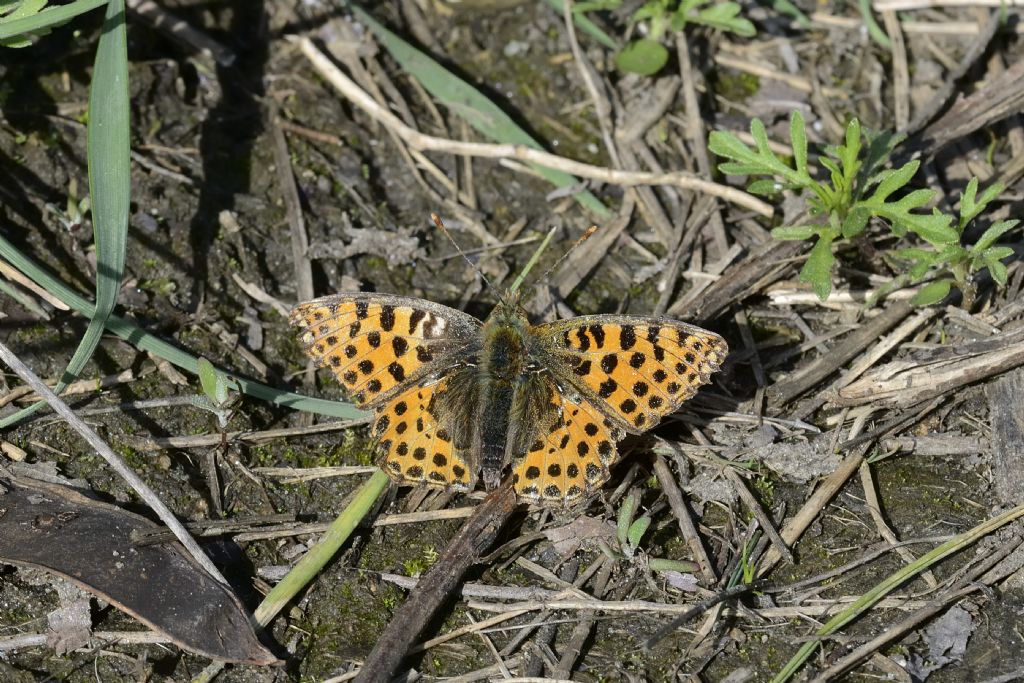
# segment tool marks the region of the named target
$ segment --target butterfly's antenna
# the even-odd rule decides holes
[[[548,268],[538,281],[538,285],[544,282],[551,273],[566,260],[570,254],[597,232],[597,226],[590,226],[572,246]]]
[[[545,237],[539,246],[531,256],[529,260],[524,267],[508,290],[509,294],[515,293],[519,288],[529,273],[539,260],[540,256],[547,247],[555,235],[557,228],[552,228]]]
[[[440,229],[453,245],[457,251],[474,271],[478,274],[485,284],[489,288],[500,297],[500,293],[492,284],[479,268],[471,261],[455,240],[446,227],[439,215],[431,212],[430,216],[435,225]]]

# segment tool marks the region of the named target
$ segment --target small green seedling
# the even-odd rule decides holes
[[[681,31],[689,24],[697,24],[751,38],[756,32],[754,25],[748,20],[739,16],[742,7],[737,3],[712,0],[649,0],[635,11],[631,19],[632,23],[647,22],[648,29],[645,37],[634,40],[617,53],[615,60],[619,70],[644,75],[653,75],[662,69],[669,60],[669,52],[662,42],[667,33]],[[603,2],[578,3],[592,9],[616,9],[622,4],[622,0],[607,0]]]
[[[55,216],[65,230],[72,232],[81,227],[90,209],[90,197],[79,198],[77,180],[73,178],[69,181],[66,205],[63,210],[50,203],[46,204],[46,209]]]
[[[203,392],[203,395],[194,397],[192,402],[195,406],[213,413],[216,417],[218,422],[218,428],[222,431],[226,430],[231,413],[231,409],[238,391],[236,383],[222,372],[216,369],[210,361],[204,358],[199,358],[197,370]]]
[[[965,226],[997,196],[1000,188],[990,188],[975,202],[977,183],[975,179],[964,194],[959,221],[935,209],[925,210],[937,193],[929,189],[907,190],[921,163],[915,160],[893,169],[882,169],[899,139],[890,135],[864,135],[856,118],[848,123],[844,145],[826,147],[817,162],[828,171],[828,181],[821,181],[812,176],[808,165],[808,144],[804,120],[798,111],[793,113],[790,124],[792,160],[785,160],[771,151],[763,123],[756,118],[751,124],[753,150],[732,133],[716,131],[709,137],[709,150],[729,160],[718,167],[725,174],[757,176],[747,187],[754,194],[771,195],[785,189],[806,193],[811,221],[807,224],[776,227],[771,234],[779,240],[816,240],[800,273],[800,280],[809,284],[820,299],[825,300],[832,291],[832,274],[836,261],[834,245],[862,238],[872,219],[887,226],[892,236],[904,241],[910,233],[931,246],[931,250],[913,248],[897,249],[891,256],[912,263],[908,272],[896,278],[891,286],[879,292],[883,295],[901,285],[935,275],[941,278],[923,289],[914,302],[923,305],[940,301],[954,284],[965,290],[971,274],[986,266],[1000,285],[1006,282],[1006,266],[1000,262],[1012,253],[1012,249],[994,246],[995,240],[1016,225],[1017,221],[1002,221],[992,226],[973,247],[960,246]]]
[[[971,246],[964,246],[962,242],[966,227],[1003,191],[1004,186],[998,183],[991,185],[977,198],[978,179],[973,177],[961,196],[958,220],[953,224],[959,239],[953,244],[929,243],[929,248],[910,247],[894,251],[892,255],[895,259],[909,263],[909,270],[893,284],[900,286],[904,280],[911,285],[927,278],[934,278],[918,292],[912,302],[918,305],[930,305],[943,301],[954,285],[964,293],[964,308],[971,308],[976,294],[975,274],[987,268],[993,280],[1002,287],[1007,284],[1008,270],[1002,260],[1014,254],[1014,248],[995,244],[998,239],[1020,223],[1017,219],[1000,220],[991,224]]]
[[[646,515],[634,520],[639,502],[636,496],[630,494],[623,502],[617,521],[617,536],[620,548],[627,558],[632,558],[639,548],[640,541],[650,525],[652,519]]]
[[[633,494],[629,494],[624,500],[620,508],[617,520],[617,537],[619,548],[618,559],[633,560],[640,550],[640,543],[650,526],[652,520],[649,515],[636,516],[640,500]],[[696,567],[695,563],[659,558],[649,558],[646,565],[650,570],[660,572],[676,572],[685,573],[695,571]]]

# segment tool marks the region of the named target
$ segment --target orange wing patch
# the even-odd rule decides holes
[[[544,503],[558,503],[568,506],[600,487],[609,476],[608,468],[617,458],[616,442],[625,436],[624,430],[613,425],[589,400],[578,397],[570,397],[560,390],[552,390],[549,407],[546,413],[553,417],[549,426],[543,426],[527,452],[512,465],[514,491],[522,498]]]
[[[446,429],[438,424],[434,411],[436,397],[445,391],[447,380],[442,379],[428,386],[416,386],[398,395],[377,409],[374,425],[374,433],[383,452],[378,465],[396,481],[410,484],[425,483],[437,486],[446,486],[459,491],[472,490],[477,475],[453,445],[453,437]]]
[[[638,433],[654,427],[664,415],[672,413],[684,402],[693,396],[701,385],[709,382],[711,374],[719,368],[727,353],[726,342],[716,334],[682,323],[659,320],[639,320],[626,322],[619,316],[596,316],[572,319],[570,325],[553,323],[559,333],[548,338],[554,345],[553,354],[571,368],[572,377],[568,377],[593,391],[630,432]]]
[[[338,295],[303,303],[293,308],[290,321],[304,330],[301,338],[309,355],[320,365],[331,369],[360,407],[370,404],[407,379],[414,379],[418,371],[434,359],[438,344],[429,342],[447,337],[449,320],[423,308],[389,302],[384,298],[377,302],[365,297],[349,297]]]

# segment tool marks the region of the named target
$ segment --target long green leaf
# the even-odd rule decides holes
[[[313,398],[271,387],[227,372],[237,383],[242,393],[278,405],[345,419],[356,419],[368,415],[350,403]],[[85,316],[93,316],[95,305],[83,297],[25,255],[0,234],[0,255],[28,277],[73,309]],[[128,320],[112,315],[107,320],[107,329],[135,346],[194,374],[198,374],[198,358],[150,333]]]
[[[791,679],[796,672],[822,644],[821,638],[829,636],[868,611],[883,598],[904,583],[918,574],[930,568],[947,557],[962,550],[1003,526],[1019,518],[1024,516],[1024,505],[1019,505],[998,516],[994,517],[938,546],[928,553],[910,564],[889,575],[832,618],[816,632],[817,638],[805,643],[783,668],[772,678],[772,683],[783,683]]]
[[[536,149],[542,149],[541,145],[519,126],[500,108],[471,85],[453,74],[436,61],[390,31],[363,9],[353,4],[350,8],[372,31],[403,69],[420,81],[424,88],[481,133],[496,142],[524,145]],[[530,165],[547,180],[558,187],[571,187],[578,184],[579,180],[570,174],[537,165]],[[601,218],[608,218],[613,214],[598,198],[588,191],[584,190],[573,195],[580,204]]]
[[[316,575],[337,553],[359,523],[370,511],[380,496],[387,488],[391,480],[384,472],[378,470],[358,489],[351,501],[318,541],[268,594],[254,612],[256,622],[265,626],[301,591],[309,584]]]
[[[85,333],[54,390],[57,394],[78,377],[99,344],[107,319],[114,309],[123,277],[130,202],[130,136],[127,43],[124,0],[110,0],[107,6],[102,33],[97,48],[93,77],[90,89],[87,151],[90,187],[90,196],[97,261],[96,304]],[[34,412],[44,404],[39,402],[1,421],[0,427],[7,426]]]
[[[40,30],[63,24],[74,17],[107,4],[107,0],[78,0],[67,5],[56,6],[45,9],[31,16],[0,24],[0,40],[30,34]],[[120,18],[123,22],[123,6]],[[108,8],[108,18],[110,13]]]

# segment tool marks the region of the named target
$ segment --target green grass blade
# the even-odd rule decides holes
[[[358,490],[350,503],[335,520],[314,547],[310,549],[277,585],[267,595],[254,612],[254,617],[259,624],[267,625],[281,609],[306,587],[345,542],[358,524],[369,511],[391,481],[383,471],[377,470]]]
[[[858,0],[858,6],[867,30],[872,39],[883,48],[887,50],[892,50],[892,45],[891,40],[875,20],[872,11],[870,0]]]
[[[28,34],[65,23],[74,17],[107,4],[107,0],[79,0],[69,4],[47,8],[32,16],[0,24],[0,40],[3,40]],[[123,7],[120,20],[123,21]]]
[[[592,37],[604,46],[612,50],[618,50],[619,46],[617,42],[601,29],[584,14],[574,11],[573,16],[574,22],[579,29]],[[545,0],[546,4],[558,12],[560,17],[564,14],[564,8],[565,0]]]
[[[58,394],[79,375],[99,344],[107,319],[113,311],[123,276],[130,200],[130,134],[127,47],[124,0],[110,0],[107,6],[102,34],[97,47],[93,78],[90,88],[87,150],[92,214],[97,261],[96,303],[87,329],[54,390]],[[39,402],[1,421],[0,427],[7,426],[34,412],[44,404]]]
[[[453,74],[436,61],[387,29],[364,10],[354,5],[350,5],[352,10],[374,33],[380,42],[406,71],[420,82],[426,90],[460,116],[483,135],[497,142],[523,145],[539,150],[543,147],[517,124],[501,109],[471,85]],[[570,187],[579,183],[578,179],[570,174],[537,165],[529,164],[544,178],[558,187]],[[613,214],[598,198],[588,191],[584,190],[573,195],[580,204],[601,218],[609,218]]]
[[[274,404],[343,419],[355,419],[368,415],[350,403],[313,398],[275,388],[225,372],[236,381],[242,393]],[[85,316],[92,316],[96,308],[93,304],[25,255],[6,239],[0,235],[0,255],[21,272],[73,309]],[[128,320],[112,315],[107,320],[107,329],[138,348],[166,360],[176,366],[191,373],[198,374],[198,358],[150,333]],[[0,422],[0,427],[5,426],[6,422]]]

